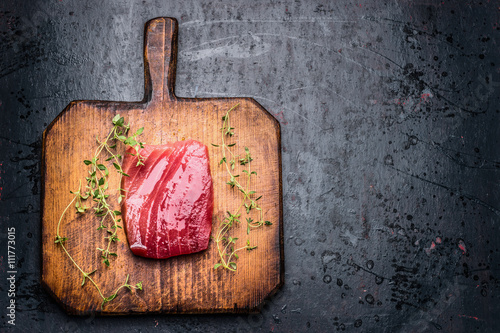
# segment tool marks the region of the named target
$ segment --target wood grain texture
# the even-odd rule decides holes
[[[69,104],[44,132],[42,167],[42,231],[43,263],[42,283],[70,314],[185,313],[220,313],[252,311],[269,295],[282,285],[284,276],[280,129],[279,124],[263,107],[251,98],[207,98],[199,99],[177,98],[174,93],[177,45],[177,20],[169,18],[158,18],[147,22],[145,30],[145,98],[140,102],[74,101]],[[218,227],[217,217],[221,217],[226,210],[235,210],[240,202],[240,195],[225,184],[228,176],[218,163],[222,156],[220,149],[209,144],[220,142],[221,117],[236,103],[240,104],[231,114],[238,150],[243,153],[243,147],[249,147],[253,157],[251,168],[259,174],[251,186],[263,195],[261,203],[266,219],[272,221],[274,225],[255,229],[247,236],[245,223],[235,229],[232,234],[243,242],[248,238],[252,244],[258,244],[258,249],[241,253],[236,273],[212,268],[219,261],[215,243],[211,240],[207,251],[161,260],[148,259],[134,256],[129,249],[124,231],[120,230],[116,251],[119,257],[112,259],[110,268],[105,267],[96,248],[104,245],[104,231],[96,230],[99,223],[92,213],[79,216],[72,210],[66,214],[61,226],[61,235],[68,238],[67,249],[86,272],[98,269],[93,277],[105,295],[111,295],[130,273],[130,283],[143,281],[144,291],[130,292],[122,290],[116,299],[101,308],[101,298],[90,282],[81,287],[82,276],[58,245],[54,243],[59,217],[73,197],[68,190],[76,190],[80,180],[86,176],[88,168],[82,161],[91,157],[96,147],[95,136],[102,138],[109,132],[112,117],[119,112],[132,126],[132,132],[141,127],[145,128],[142,140],[149,144],[159,144],[191,138],[208,145],[215,196],[212,234]],[[109,189],[118,188],[119,176],[111,172]]]

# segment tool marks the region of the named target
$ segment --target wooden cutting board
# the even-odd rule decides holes
[[[43,136],[42,185],[42,237],[43,263],[42,284],[62,305],[67,312],[73,314],[186,313],[214,313],[247,312],[257,309],[264,299],[282,285],[284,276],[280,128],[278,121],[252,98],[181,98],[174,95],[178,22],[171,18],[158,18],[147,22],[145,29],[145,97],[141,102],[72,101],[46,129]],[[82,160],[90,159],[97,146],[95,137],[104,138],[112,126],[111,121],[114,115],[121,114],[131,125],[133,131],[144,126],[142,141],[156,145],[191,138],[208,145],[215,194],[212,236],[218,227],[218,219],[228,210],[236,210],[242,197],[227,185],[228,175],[218,163],[222,157],[221,150],[210,144],[220,142],[221,119],[227,110],[239,103],[238,107],[230,113],[235,133],[236,150],[240,153],[248,146],[254,159],[250,167],[259,174],[251,186],[264,197],[259,201],[266,217],[273,225],[252,230],[248,236],[243,213],[241,225],[233,230],[232,236],[259,245],[254,251],[241,251],[236,272],[213,268],[218,261],[218,254],[214,241],[210,241],[208,249],[199,253],[158,260],[141,258],[133,255],[129,249],[124,230],[119,231],[120,242],[112,246],[118,255],[109,268],[104,265],[96,248],[104,245],[105,230],[97,230],[99,222],[92,212],[78,216],[72,207],[61,222],[61,235],[68,238],[65,244],[68,251],[85,272],[98,269],[92,276],[105,296],[110,296],[130,273],[130,283],[142,281],[144,290],[131,292],[121,289],[116,299],[101,308],[101,297],[89,281],[82,287],[82,275],[55,241],[57,223],[62,213],[73,197],[69,191],[78,189],[79,181],[87,176],[88,168]],[[119,176],[112,171],[109,180],[112,190],[118,188]],[[118,210],[119,205],[114,195],[110,198]]]

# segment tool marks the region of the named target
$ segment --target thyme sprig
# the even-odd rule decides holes
[[[72,192],[74,196],[70,203],[66,207],[61,216],[58,222],[56,232],[56,238],[55,243],[59,245],[73,264],[80,272],[82,274],[83,278],[81,285],[83,287],[85,284],[86,280],[90,281],[95,288],[98,292],[99,296],[102,298],[101,309],[103,309],[105,303],[109,302],[114,299],[117,295],[119,290],[125,287],[131,290],[143,290],[142,281],[139,281],[137,284],[133,285],[128,284],[129,277],[128,273],[126,278],[125,283],[121,285],[116,289],[114,293],[106,297],[103,293],[94,279],[90,275],[94,274],[98,269],[88,272],[84,271],[78,263],[74,259],[68,251],[64,243],[69,239],[60,235],[60,229],[61,223],[65,215],[74,202],[78,202],[79,198],[81,198],[81,181],[79,186],[78,191]]]
[[[85,206],[82,201],[92,198],[94,205],[94,213],[99,219],[100,224],[97,230],[105,229],[107,232],[106,240],[108,245],[104,248],[97,248],[100,252],[104,263],[108,268],[110,264],[109,256],[118,256],[115,252],[110,252],[110,247],[112,243],[119,241],[117,230],[123,228],[119,225],[121,212],[112,208],[108,201],[110,195],[105,193],[109,187],[108,177],[110,172],[106,165],[100,162],[100,155],[105,151],[109,155],[105,161],[110,161],[120,176],[119,183],[120,185],[122,176],[128,176],[122,169],[120,160],[123,157],[113,151],[119,141],[126,145],[132,147],[135,152],[131,154],[137,157],[138,161],[136,166],[143,165],[144,159],[139,153],[139,149],[144,147],[144,143],[137,141],[137,137],[142,134],[143,128],[138,129],[132,136],[126,136],[130,128],[129,124],[125,125],[123,116],[117,115],[112,119],[113,127],[105,139],[101,142],[97,137],[96,139],[98,146],[94,153],[92,159],[83,161],[85,165],[90,166],[89,175],[85,178],[86,184],[83,190],[81,180],[77,191],[69,191],[73,194],[73,198],[61,215],[57,225],[55,241],[63,250],[75,267],[79,270],[83,277],[81,286],[83,286],[87,280],[91,282],[97,290],[102,299],[101,310],[105,303],[109,302],[116,298],[119,291],[123,288],[142,290],[142,282],[132,285],[128,284],[129,279],[129,275],[127,275],[125,282],[116,289],[114,293],[106,297],[102,292],[92,276],[98,269],[88,272],[84,271],[67,250],[65,243],[69,239],[60,235],[60,227],[64,217],[73,203],[77,214],[84,214],[90,207]],[[118,201],[121,202],[123,189],[118,188]],[[110,219],[112,224],[109,229],[105,224],[106,218]]]
[[[109,172],[108,167],[100,162],[100,156],[103,152],[107,152],[109,156],[105,160],[106,162],[110,161],[120,176],[119,185],[123,176],[128,176],[123,170],[121,166],[121,160],[122,156],[114,151],[119,141],[128,146],[132,147],[138,160],[137,166],[143,165],[144,159],[139,153],[139,149],[144,147],[144,142],[137,141],[137,137],[142,134],[144,128],[139,128],[132,136],[126,136],[130,128],[129,124],[125,125],[124,118],[118,114],[112,119],[113,127],[105,139],[101,142],[97,137],[96,139],[98,146],[95,151],[92,159],[83,161],[85,165],[90,166],[89,175],[85,178],[87,182],[85,193],[77,196],[75,207],[78,213],[83,213],[89,208],[82,205],[81,201],[91,197],[95,203],[94,210],[95,215],[99,218],[100,224],[97,230],[106,230],[107,234],[105,238],[107,245],[102,248],[97,248],[106,267],[110,265],[110,256],[117,257],[116,253],[110,250],[111,244],[119,241],[117,234],[118,229],[123,228],[119,225],[121,212],[113,209],[107,201],[109,196],[106,192],[109,186],[108,180]],[[119,204],[124,196],[123,189],[117,188]],[[109,228],[105,223],[106,219],[110,219],[112,224]]]
[[[253,176],[257,176],[257,171],[250,171],[250,163],[253,159],[248,147],[244,147],[245,152],[244,156],[237,155],[233,152],[232,148],[236,146],[236,142],[228,143],[233,136],[235,128],[231,126],[230,112],[240,105],[238,104],[229,109],[222,118],[223,122],[223,126],[220,130],[221,136],[221,144],[211,144],[221,149],[223,155],[218,165],[223,165],[229,177],[229,179],[226,184],[235,189],[242,195],[242,200],[237,210],[233,213],[227,211],[227,215],[220,219],[219,223],[218,232],[215,239],[220,261],[214,265],[214,269],[222,267],[231,271],[236,271],[237,265],[234,259],[238,259],[238,252],[242,250],[252,250],[258,247],[250,245],[250,241],[247,238],[246,245],[236,248],[237,238],[229,236],[229,232],[236,224],[240,224],[241,211],[244,209],[246,214],[250,214],[252,210],[258,211],[258,220],[255,220],[250,217],[246,217],[247,229],[247,236],[251,229],[260,227],[263,225],[273,225],[270,221],[265,220],[263,212],[258,202],[263,197],[257,195],[255,190],[249,190]],[[242,171],[245,175],[236,174],[236,164],[247,167]],[[243,179],[240,183],[239,179]]]

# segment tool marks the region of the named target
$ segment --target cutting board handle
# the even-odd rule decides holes
[[[150,20],[146,23],[144,37],[145,87],[145,102],[152,103],[174,101],[176,97],[174,93],[177,55],[177,46],[178,24],[176,18],[161,17]]]

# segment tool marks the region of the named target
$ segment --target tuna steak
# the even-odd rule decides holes
[[[126,233],[130,248],[135,255],[159,259],[206,250],[208,246],[212,223],[213,205],[213,186],[210,171],[207,147],[199,142],[192,140],[187,140],[163,145],[145,145],[140,152],[141,156],[146,158],[143,166],[136,166],[137,158],[129,154],[135,152],[131,147],[124,158],[122,166],[123,171],[130,176],[121,178],[125,196],[122,205],[122,211]]]

